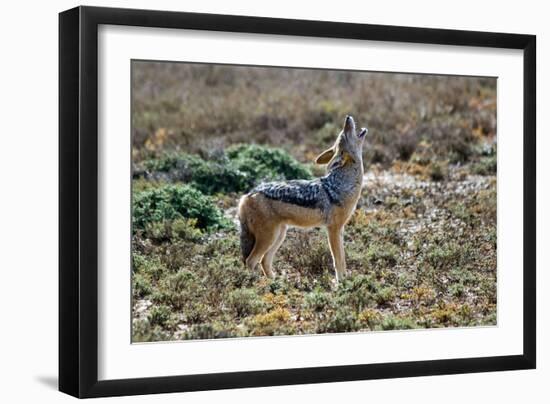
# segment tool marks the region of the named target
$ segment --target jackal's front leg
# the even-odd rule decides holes
[[[328,235],[329,243],[336,275],[336,281],[338,282],[342,280],[345,275],[346,270],[345,255],[343,243],[343,227],[331,226],[328,229]]]

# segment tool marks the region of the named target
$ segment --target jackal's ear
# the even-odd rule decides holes
[[[326,164],[331,160],[334,155],[334,148],[331,148],[326,150],[318,156],[317,157],[315,161],[316,164]]]

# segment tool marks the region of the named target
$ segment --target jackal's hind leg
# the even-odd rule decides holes
[[[270,277],[274,277],[274,274],[272,270],[272,263],[275,255],[277,251],[280,247],[284,241],[286,236],[287,228],[284,224],[279,230],[277,239],[275,241],[265,254],[262,259],[261,263],[265,274]]]
[[[247,267],[252,271],[254,270],[257,265],[262,259],[263,257],[276,240],[279,234],[279,227],[269,228],[265,227],[260,231],[256,235],[255,233],[256,238],[254,246],[249,256],[247,257],[246,262]],[[268,276],[270,274],[265,274]]]

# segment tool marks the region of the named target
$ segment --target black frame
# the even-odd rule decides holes
[[[301,20],[142,10],[83,7],[78,7],[59,14],[59,259],[59,390],[77,397],[95,397],[313,383],[524,369],[533,369],[536,365],[536,140],[536,36],[527,35],[403,27]],[[97,283],[98,217],[97,72],[97,32],[99,24],[170,28],[352,39],[519,49],[524,51],[524,163],[523,306],[523,354],[510,356],[288,369],[97,381],[98,289]]]

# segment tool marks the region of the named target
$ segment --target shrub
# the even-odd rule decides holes
[[[369,263],[374,264],[379,263],[382,265],[388,265],[392,266],[395,265],[399,256],[399,248],[391,243],[375,243],[368,247],[366,255],[366,259]]]
[[[430,168],[430,176],[433,181],[442,181],[445,177],[445,173],[443,167],[438,163],[433,163]]]
[[[192,168],[192,184],[204,193],[211,194],[220,192],[224,193],[231,192],[238,192],[243,191],[251,187],[252,183],[252,179],[237,166],[225,160],[225,158],[220,161],[210,161],[206,162],[196,157],[196,161],[202,161]]]
[[[175,238],[190,241],[198,241],[202,237],[203,233],[201,229],[197,228],[197,219],[178,218],[173,221],[171,225],[171,234],[173,238]]]
[[[452,215],[458,218],[464,222],[469,223],[474,217],[471,212],[468,208],[463,202],[457,202],[455,203],[454,201],[448,205],[448,208]]]
[[[492,156],[488,157],[483,157],[480,162],[474,165],[472,170],[475,174],[482,175],[492,175],[496,174],[497,170],[497,160],[496,156]]]
[[[153,326],[157,325],[161,326],[165,325],[170,318],[171,314],[171,311],[169,307],[162,305],[157,306],[153,306],[149,312],[148,317],[149,322]]]
[[[289,303],[289,299],[287,295],[281,294],[280,294],[267,293],[262,296],[263,303],[264,302],[269,310],[271,310],[275,308],[282,308],[286,307]]]
[[[229,147],[227,153],[210,160],[204,160],[198,156],[182,153],[168,153],[158,158],[146,160],[135,171],[134,177],[139,177],[143,175],[151,179],[169,181],[179,181],[187,183],[205,194],[240,192],[248,190],[261,181],[283,179],[307,179],[312,178],[311,171],[293,158],[290,154],[281,149],[255,145],[245,145],[241,144]]]
[[[209,305],[199,302],[196,296],[191,300],[187,301],[185,305],[181,307],[183,318],[186,323],[203,323],[211,319],[211,317],[213,310]]]
[[[411,329],[416,328],[414,321],[408,318],[401,318],[394,315],[389,315],[384,318],[380,325],[383,330],[394,330]]]
[[[392,159],[391,152],[387,146],[379,144],[375,144],[365,150],[365,161],[368,163],[377,164],[377,163],[385,165],[391,163]]]
[[[415,151],[418,143],[418,139],[416,133],[413,132],[409,132],[399,137],[398,137],[395,143],[395,147],[397,151],[399,159],[404,161],[408,161],[411,157]]]
[[[132,276],[133,288],[133,295],[136,297],[142,298],[148,295],[152,292],[152,286],[149,280],[143,274],[137,273]]]
[[[432,288],[428,286],[424,285],[420,285],[413,288],[410,292],[401,296],[404,298],[410,299],[413,304],[418,305],[432,305],[437,295],[436,291]]]
[[[387,286],[382,288],[378,290],[374,297],[374,298],[379,305],[387,304],[388,303],[394,299],[396,294],[396,290],[395,287],[391,286]]]
[[[471,144],[471,140],[464,136],[458,136],[450,138],[448,146],[450,159],[451,163],[460,163],[467,162],[470,158],[474,152],[473,148]]]
[[[169,340],[171,338],[170,334],[162,330],[161,326],[152,326],[148,320],[142,319],[133,322],[132,327],[132,342],[155,342]]]
[[[229,221],[223,214],[214,204],[212,200],[196,189],[188,185],[167,185],[159,188],[149,190],[138,193],[134,196],[133,205],[133,221],[134,229],[145,229],[148,224],[155,222],[163,222],[167,220],[184,219],[196,219],[196,226],[201,229],[206,229],[210,230],[229,226]]]
[[[434,153],[433,146],[430,142],[424,141],[420,141],[417,145],[415,149],[410,158],[412,162],[421,166],[425,166],[429,165],[434,158]]]
[[[463,284],[461,283],[454,283],[450,285],[448,289],[450,294],[453,296],[457,297],[461,297],[463,296],[465,292],[465,288]]]
[[[250,145],[240,144],[232,146],[227,149],[227,155],[238,169],[257,181],[263,180],[280,179],[308,179],[312,178],[311,171],[292,157],[292,156],[283,150],[278,148],[271,148],[252,144]]]
[[[226,338],[232,337],[239,336],[238,332],[232,327],[226,324],[218,322],[212,322],[210,323],[196,324],[187,329],[182,336],[182,338],[187,340],[192,339],[203,339]]]
[[[231,292],[228,297],[228,302],[229,306],[233,309],[238,317],[243,317],[249,315],[258,314],[264,308],[264,303],[253,289],[236,289]]]
[[[338,289],[337,303],[351,306],[357,310],[360,311],[368,307],[369,303],[373,302],[374,295],[379,287],[378,283],[370,275],[356,275],[358,276],[345,278]]]
[[[319,144],[327,144],[334,141],[335,137],[338,133],[340,128],[334,123],[330,122],[326,122],[317,130],[315,134],[315,138]]]
[[[169,289],[177,292],[181,292],[186,289],[195,289],[195,283],[197,280],[197,276],[192,272],[186,269],[182,269],[166,278],[166,285]]]
[[[284,246],[283,254],[288,263],[297,271],[304,275],[318,275],[324,273],[329,268],[331,268],[331,256],[330,251],[325,241],[320,238],[312,236],[311,232],[299,231],[296,234],[296,239]]]
[[[134,274],[142,274],[154,280],[160,279],[163,274],[167,271],[166,267],[161,263],[158,257],[150,257],[144,256],[138,253],[132,253],[132,259],[133,263],[132,267]]]
[[[251,271],[244,265],[236,253],[230,260],[223,264],[223,269],[224,275],[230,282],[231,286],[236,288],[247,287],[251,286],[257,281],[260,276],[260,271]]]
[[[173,309],[180,310],[183,308],[190,309],[197,297],[202,291],[201,284],[198,282],[197,277],[194,273],[186,269],[182,269],[177,272],[165,276],[157,285],[157,287],[151,296],[151,300],[158,304],[165,305]]]
[[[431,313],[432,318],[439,324],[459,324],[459,320],[457,317],[458,308],[452,304],[448,304],[442,303],[438,308],[434,309]]]
[[[317,287],[315,290],[305,295],[304,300],[304,307],[311,310],[320,312],[330,305],[331,301],[330,294],[324,292]]]
[[[146,237],[152,240],[159,241],[164,241],[170,239],[170,221],[164,221],[162,222],[151,222],[145,224],[145,233]]]
[[[426,260],[430,263],[432,267],[437,268],[444,268],[454,264],[459,263],[463,251],[466,247],[461,246],[454,242],[450,242],[448,243],[444,243],[441,245],[433,245],[426,255]]]
[[[359,322],[366,325],[367,326],[372,330],[380,323],[382,317],[380,313],[377,311],[373,309],[366,309],[359,314],[358,319]]]
[[[358,329],[358,325],[357,320],[353,312],[346,308],[341,308],[336,311],[331,317],[327,323],[322,327],[324,332],[347,332],[354,331]]]
[[[189,183],[202,192],[208,194],[212,194],[220,192],[238,192],[246,189],[251,186],[251,180],[247,174],[241,171],[224,156],[217,160],[212,160],[206,161],[195,155],[191,155],[182,153],[169,153],[159,158],[143,161],[143,165],[151,177],[158,179],[166,179],[172,181],[179,181]]]
[[[286,309],[278,307],[264,314],[259,314],[253,317],[248,323],[248,325],[251,330],[251,335],[259,336],[262,335],[283,335],[286,333],[290,333],[287,323],[291,318],[290,312]]]
[[[175,153],[168,153],[158,158],[148,159],[143,161],[142,164],[143,168],[149,171],[154,171],[167,172],[177,167],[180,163],[180,156]],[[137,172],[141,174],[141,172],[138,167]]]

